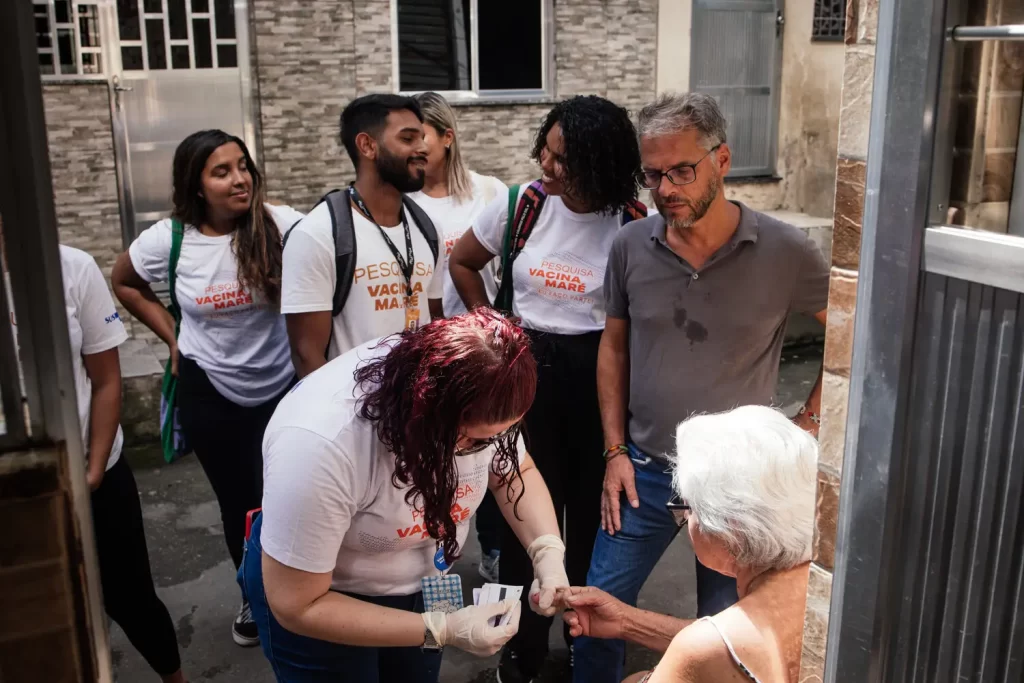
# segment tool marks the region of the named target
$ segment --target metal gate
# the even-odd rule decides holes
[[[1024,40],[1024,26],[963,26],[967,0],[896,0],[880,3],[847,428],[825,680],[831,682],[1009,683],[1024,680],[1024,411],[1024,244],[1011,213],[1010,235],[946,226],[962,44],[964,40]],[[1011,208],[1024,198],[1024,178],[1017,175]],[[1017,145],[1018,169],[1024,149]]]
[[[171,207],[171,164],[175,148],[185,136],[200,129],[219,128],[243,138],[253,154],[257,155],[250,70],[248,0],[117,0],[115,55],[121,57],[111,71],[112,116],[119,177],[122,223],[126,245],[154,221],[166,217]]]
[[[694,0],[691,36],[691,61],[690,90],[714,95],[729,125],[728,135],[732,158],[731,177],[769,175],[775,172],[783,27],[782,0]]]

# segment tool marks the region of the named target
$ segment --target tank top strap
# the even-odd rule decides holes
[[[740,670],[744,674],[751,680],[757,683],[761,683],[757,677],[752,673],[740,659],[736,653],[731,642],[721,627],[710,617],[702,617],[697,621],[705,621],[711,624],[716,630],[725,644],[730,655],[735,664]]]

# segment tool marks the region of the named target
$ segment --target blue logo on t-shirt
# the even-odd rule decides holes
[[[112,315],[105,318],[105,324],[109,324],[115,321],[120,321],[119,313],[115,311]]]

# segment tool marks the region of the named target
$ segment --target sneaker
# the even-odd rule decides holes
[[[497,683],[531,683],[535,679],[526,677],[521,671],[518,659],[518,654],[509,648],[505,648],[502,652],[496,675]]]
[[[495,550],[482,555],[478,568],[479,574],[489,583],[499,583],[499,566],[500,552]]]
[[[251,647],[259,645],[259,640],[257,627],[252,617],[251,608],[248,601],[243,601],[232,626],[232,637],[235,643],[243,647]]]

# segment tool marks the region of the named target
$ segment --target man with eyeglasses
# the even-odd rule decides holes
[[[722,186],[732,164],[724,117],[712,96],[693,93],[663,96],[639,112],[642,183],[651,193],[659,214],[623,227],[613,243],[605,276],[606,323],[598,358],[598,387],[605,443],[606,471],[601,522],[586,583],[635,606],[640,589],[680,528],[666,504],[672,496],[668,457],[674,449],[673,433],[677,424],[691,415],[724,411],[746,404],[773,404],[787,318],[794,311],[826,320],[829,268],[816,245],[800,230],[726,198]],[[574,681],[587,683],[620,682],[624,657],[623,640],[576,639]],[[716,614],[737,600],[735,581],[696,562],[698,617]],[[818,431],[821,380],[820,376],[795,422],[815,435]]]

